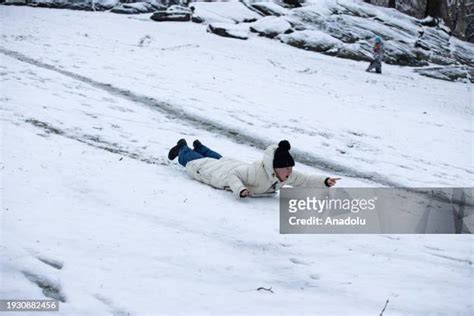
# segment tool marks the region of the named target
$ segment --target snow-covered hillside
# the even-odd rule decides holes
[[[378,315],[389,299],[384,315],[471,315],[473,311],[473,238],[469,235],[279,235],[278,198],[237,200],[231,194],[191,181],[182,168],[166,158],[168,149],[183,135],[190,142],[197,138],[223,154],[249,162],[261,158],[263,147],[285,138],[292,142],[298,169],[306,172],[342,176],[340,186],[473,186],[473,127],[472,84],[427,79],[399,66],[384,65],[383,76],[363,72],[367,63],[335,58],[301,50],[256,35],[243,42],[206,33],[206,26],[193,23],[155,23],[146,15],[128,16],[113,14],[1,6],[0,11],[2,41],[0,51],[1,166],[0,298],[44,298],[44,293],[62,300],[59,314],[168,315],[248,314],[261,315]]]

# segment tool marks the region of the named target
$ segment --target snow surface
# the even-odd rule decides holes
[[[473,236],[399,235],[279,235],[278,198],[235,200],[232,195],[189,180],[183,168],[166,159],[167,150],[183,135],[191,142],[196,137],[223,154],[251,162],[260,158],[263,152],[205,126],[225,126],[267,144],[289,138],[300,159],[330,162],[324,167],[343,166],[341,186],[379,186],[385,181],[413,186],[473,186],[473,136],[472,86],[421,77],[404,68],[384,65],[383,76],[364,73],[365,63],[339,59],[299,50],[256,35],[243,42],[208,34],[205,26],[191,23],[156,23],[145,17],[130,17],[114,14],[1,6],[1,10],[1,149],[0,298],[45,298],[39,287],[28,279],[40,279],[66,300],[60,307],[61,315],[112,314],[220,315],[229,314],[282,315],[378,315],[388,298],[387,315],[471,315],[473,311]],[[330,175],[334,172],[297,164],[300,171]],[[375,183],[350,177],[356,173],[371,175]],[[273,293],[256,289],[260,287],[272,288]]]

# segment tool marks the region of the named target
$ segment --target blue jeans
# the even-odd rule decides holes
[[[197,148],[193,150],[187,146],[183,146],[180,150],[179,153],[178,162],[184,167],[185,167],[187,163],[193,160],[204,158],[208,158],[219,159],[223,157],[218,153],[201,144]]]

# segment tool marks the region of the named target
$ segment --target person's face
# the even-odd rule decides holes
[[[292,167],[285,167],[283,168],[276,168],[274,169],[277,177],[281,182],[287,181],[290,176],[292,172]]]

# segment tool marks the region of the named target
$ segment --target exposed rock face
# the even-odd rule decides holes
[[[428,77],[450,81],[468,80],[474,84],[474,67],[464,66],[448,66],[444,67],[434,67],[415,69],[415,72]]]
[[[431,63],[443,65],[449,65],[458,63],[473,66],[474,54],[474,46],[450,36],[449,29],[439,20],[433,23],[432,19],[419,20],[392,9],[378,8],[367,4],[344,0],[337,1],[321,0],[314,4],[292,10],[290,14],[282,17],[288,21],[296,31],[292,34],[276,36],[282,41],[290,45],[335,56],[360,60],[367,60],[371,58],[371,49],[374,37],[379,36],[383,39],[385,52],[385,63],[409,66],[425,66]]]
[[[442,18],[450,29],[452,30],[454,35],[459,38],[470,42],[474,42],[474,37],[470,37],[471,32],[471,28],[474,28],[474,17],[469,15],[469,12],[473,13],[474,7],[474,1],[470,0],[446,0],[430,1],[437,4],[438,8],[435,10],[430,10],[433,12],[428,12],[428,0],[395,0],[395,8],[401,12],[417,18],[421,19],[431,13],[432,14],[437,11],[439,13],[436,17]],[[364,1],[376,5],[389,7],[390,0],[366,0]]]
[[[137,2],[127,1],[131,3],[122,3],[118,0],[6,0],[4,4],[9,5],[26,5],[36,7],[65,9],[91,11],[103,11],[110,10],[115,13],[128,14],[149,13],[158,10],[166,10],[167,7],[171,5],[179,2],[179,0],[144,0]]]
[[[378,35],[384,40],[384,63],[415,67],[426,66],[432,63],[445,66],[456,65],[474,67],[474,46],[450,35],[450,29],[439,19],[429,17],[421,20],[407,15],[393,9],[388,9],[350,0],[319,0],[303,7],[289,10],[273,3],[255,3],[250,6],[266,16],[247,26],[251,31],[270,38],[275,38],[289,45],[338,57],[364,61],[371,61],[374,38]],[[193,3],[197,8],[199,22],[212,24],[210,31],[218,35],[237,38],[245,38],[249,35],[243,30],[245,22],[255,14],[249,8],[238,3]],[[233,23],[240,23],[241,27],[232,26]],[[453,74],[447,78],[456,78]],[[224,22],[216,25],[215,21]],[[233,10],[229,10],[230,6],[234,6]]]
[[[95,0],[97,1],[89,0],[32,0],[6,0],[5,4],[23,5],[27,5],[37,7],[51,8],[66,9],[74,10],[93,11],[101,11],[110,10],[120,2],[117,0]]]

